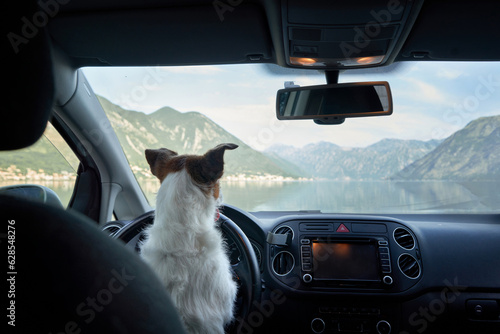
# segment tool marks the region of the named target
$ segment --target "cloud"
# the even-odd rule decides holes
[[[463,71],[458,70],[454,69],[447,69],[441,68],[443,69],[438,70],[437,74],[436,74],[438,78],[443,78],[453,80],[464,74]]]
[[[449,96],[447,92],[443,89],[438,88],[434,85],[415,78],[402,78],[403,84],[407,84],[405,88],[399,87],[393,90],[398,94],[393,96],[396,98],[400,98],[400,100],[410,100],[419,101],[421,105],[426,104],[430,104],[436,107],[439,106],[452,106],[453,98]]]

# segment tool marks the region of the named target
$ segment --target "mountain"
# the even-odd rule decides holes
[[[181,154],[201,154],[221,143],[234,143],[240,146],[236,150],[225,152],[225,175],[249,178],[298,177],[299,175],[283,168],[277,162],[266,155],[255,150],[205,116],[197,112],[181,113],[169,107],[162,108],[148,115],[136,111],[126,110],[114,104],[102,97],[98,97],[121,143],[127,158],[133,169],[139,177],[150,177],[149,167],[144,156],[145,149],[166,147]]]
[[[42,137],[34,145],[19,150],[2,152],[0,156],[0,180],[7,179],[15,179],[24,178],[26,175],[35,173],[44,177],[53,177],[53,174],[60,174],[55,177],[65,178],[70,174],[74,174],[78,166],[77,158],[64,151],[69,149],[52,125],[49,123]],[[70,161],[68,161],[60,154],[58,150],[62,151]],[[31,169],[36,167],[36,170]]]
[[[429,141],[386,139],[364,148],[346,148],[327,142],[309,144],[301,148],[284,145],[273,145],[263,153],[253,149],[202,114],[195,112],[182,113],[168,107],[162,108],[151,114],[123,109],[102,97],[98,97],[123,147],[126,156],[137,178],[153,178],[144,155],[144,149],[166,147],[179,153],[202,154],[219,143],[228,142],[239,145],[238,149],[226,153],[225,176],[246,179],[320,178],[342,180],[379,180],[383,179],[408,180],[500,180],[500,116],[478,118],[443,141],[433,140]],[[64,150],[62,139],[55,139],[56,130],[49,125],[45,135],[35,144],[23,150],[2,153],[0,157],[0,180],[11,180],[24,179],[30,174],[32,178],[53,179],[65,179],[73,177],[79,161],[71,161],[72,168],[54,147]],[[38,170],[30,170],[34,165]]]
[[[367,180],[385,179],[402,169],[416,160],[424,156],[435,148],[441,142],[436,140],[426,141],[390,139],[384,139],[374,144],[363,148],[346,148],[327,142],[321,142],[307,145],[301,148],[282,145],[274,145],[264,152],[273,156],[277,156],[297,166],[298,170],[303,170],[308,177],[324,178],[342,180]]]
[[[413,163],[394,175],[391,179],[420,180],[432,179],[445,180],[500,180],[500,116],[493,116],[491,117],[482,117],[472,121],[462,129],[450,136],[433,151]]]

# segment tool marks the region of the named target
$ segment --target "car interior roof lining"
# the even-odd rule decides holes
[[[296,6],[307,3],[302,1],[283,2],[255,1],[232,2],[233,6],[218,14],[213,1],[156,1],[138,2],[130,0],[119,2],[115,0],[93,1],[74,0],[60,6],[60,11],[50,20],[49,29],[53,40],[70,56],[76,67],[98,65],[140,66],[145,65],[194,65],[211,64],[270,63],[286,65],[284,47],[287,43],[283,38],[282,11],[290,10],[285,6]],[[500,46],[493,42],[500,38],[500,24],[495,16],[500,10],[500,2],[485,0],[473,1],[425,0],[418,17],[400,52],[395,56],[395,61],[432,60],[500,60]],[[334,3],[328,2],[329,6],[342,6],[342,2]],[[491,44],[489,48],[479,48],[486,43]]]

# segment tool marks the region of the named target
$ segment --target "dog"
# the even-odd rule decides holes
[[[237,144],[221,144],[202,155],[179,155],[175,152],[165,148],[157,149],[146,149],[145,155],[152,172],[160,181],[161,185],[157,194],[156,209],[154,224],[145,230],[146,239],[141,246],[141,256],[156,273],[169,293],[178,311],[187,332],[193,334],[213,334],[224,333],[224,327],[233,321],[234,305],[237,293],[237,286],[232,275],[230,263],[223,238],[215,223],[218,207],[221,203],[221,195],[219,181],[223,173],[223,158],[225,150],[237,149]]]

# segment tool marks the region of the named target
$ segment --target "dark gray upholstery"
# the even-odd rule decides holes
[[[23,198],[54,206],[64,210],[64,206],[61,201],[57,194],[51,189],[45,186],[34,184],[14,184],[16,185],[11,185],[0,187],[0,195],[5,195]]]
[[[163,287],[156,277],[135,253],[128,250],[118,241],[111,239],[85,217],[79,214],[38,203],[25,201],[15,197],[0,196],[1,220],[4,225],[4,232],[9,221],[14,221],[16,254],[15,261],[15,287],[16,323],[15,332],[20,333],[78,333],[107,333],[184,333],[176,311]]]
[[[33,25],[33,18],[39,10],[35,1],[16,1],[7,3],[4,10],[2,42],[2,62],[6,76],[2,78],[5,83],[2,94],[6,99],[1,110],[0,135],[0,150],[10,150],[22,148],[33,144],[42,135],[50,115],[54,94],[53,66],[51,60],[50,44],[48,35],[44,29]]]
[[[14,321],[15,327],[10,325],[8,333],[184,333],[177,313],[159,280],[137,255],[129,251],[118,241],[111,239],[100,230],[95,222],[80,214],[22,198],[0,195],[0,220],[2,224],[2,250],[7,261],[7,250],[9,245],[12,266],[7,272],[9,290],[4,292],[9,297],[7,314],[12,316],[3,321]],[[41,136],[50,117],[54,94],[53,70],[49,38],[42,27],[31,37],[14,47],[10,40],[3,38],[3,58],[7,76],[2,78],[7,84],[5,107],[1,110],[0,135],[0,150],[10,150],[30,146]],[[4,5],[4,37],[12,33],[22,35],[23,18],[29,21],[38,10],[35,1],[10,1]]]

